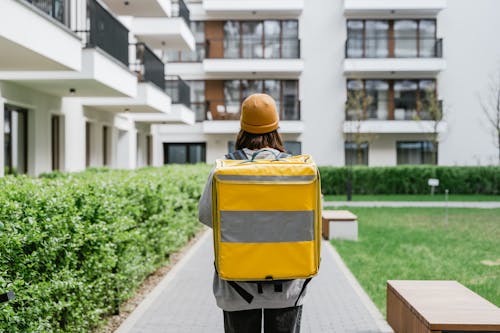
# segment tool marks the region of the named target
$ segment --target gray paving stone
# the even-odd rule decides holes
[[[171,272],[165,279],[170,279],[164,283],[160,283],[157,287],[120,327],[116,333],[134,332],[134,333],[223,333],[222,311],[216,306],[212,291],[213,257],[212,238],[207,233],[199,241],[192,250],[190,254],[179,263],[179,269]],[[390,331],[385,321],[380,325],[382,319],[380,314],[371,304],[371,308],[353,285],[352,279],[335,257],[335,252],[330,249],[331,245],[324,241],[322,251],[322,259],[320,273],[310,283],[304,306],[301,332],[306,333],[336,332],[347,333],[365,333],[386,332]]]

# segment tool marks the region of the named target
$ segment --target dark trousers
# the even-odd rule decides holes
[[[262,317],[264,317],[264,333],[299,333],[300,329],[302,309],[302,306],[297,306],[295,307],[277,309],[256,309],[240,311],[223,311],[224,317],[224,323],[225,333],[261,333]]]

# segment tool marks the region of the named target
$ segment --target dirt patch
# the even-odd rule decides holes
[[[93,333],[111,333],[118,329],[119,327],[147,296],[160,282],[175,265],[177,263],[183,258],[186,253],[200,238],[207,229],[203,228],[181,249],[171,255],[168,264],[160,268],[148,276],[138,289],[133,297],[123,303],[120,307],[120,314],[109,317],[106,325],[93,331]]]

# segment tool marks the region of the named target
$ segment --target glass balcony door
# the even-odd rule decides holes
[[[27,127],[28,123],[27,120],[28,114],[27,110],[18,108],[13,106],[6,105],[4,111],[4,158],[5,174],[22,174],[27,173],[27,157],[28,149],[27,144],[28,134]]]

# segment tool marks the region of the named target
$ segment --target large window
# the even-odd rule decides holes
[[[205,80],[192,80],[186,81],[190,88],[190,92],[191,110],[193,110],[195,114],[195,118],[197,122],[204,121],[206,117],[205,89]]]
[[[301,142],[299,141],[284,141],[284,144],[286,152],[291,154],[294,155],[300,155],[302,151],[301,150]],[[233,152],[236,150],[235,147],[235,141],[228,141],[228,152]]]
[[[277,107],[281,120],[300,120],[300,104],[298,98],[298,80],[226,80],[224,84],[225,107],[227,112],[232,112],[236,114],[239,112],[240,104],[245,98],[254,93],[267,93],[275,99]]]
[[[405,20],[347,20],[347,28],[346,57],[351,58],[358,58],[362,57],[371,58],[380,58],[393,57],[404,58],[427,57],[441,57],[440,41],[436,37],[436,21],[427,19],[417,20],[403,19]]]
[[[4,158],[5,172],[6,174],[27,173],[27,154],[28,156],[27,141],[28,136],[27,127],[28,125],[27,120],[28,114],[27,110],[19,108],[14,106],[6,105],[4,111]]]
[[[299,48],[300,48],[298,36],[298,20],[267,20],[263,21],[227,21],[224,25],[224,58],[300,58]]]
[[[345,153],[345,166],[354,165],[368,165],[368,158],[369,146],[367,142],[357,143],[353,141],[347,141],[344,143]]]
[[[347,80],[348,97],[346,115],[347,120],[367,119],[390,120],[439,120],[441,112],[441,107],[436,98],[437,97],[435,80],[431,79],[419,80],[371,80]]]
[[[408,164],[437,164],[437,147],[433,142],[429,141],[418,141],[414,142],[396,142],[397,152],[397,165]]]
[[[51,120],[51,140],[52,166],[52,170],[60,170],[60,162],[61,140],[61,116],[56,115],[52,115]]]
[[[206,160],[206,147],[205,143],[164,143],[164,164],[189,164],[205,162]]]

